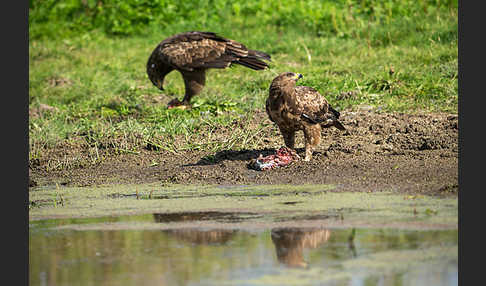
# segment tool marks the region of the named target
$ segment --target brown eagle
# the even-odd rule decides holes
[[[185,95],[182,101],[175,99],[168,103],[168,107],[181,106],[189,106],[191,98],[201,92],[205,84],[205,74],[207,69],[212,68],[218,68],[222,69],[234,64],[238,64],[256,70],[262,70],[268,67],[268,64],[262,60],[271,60],[271,56],[264,52],[248,49],[242,44],[232,40],[224,38],[212,32],[204,32],[192,31],[174,35],[160,42],[150,55],[146,67],[148,76],[152,83],[162,91],[165,76],[173,70],[179,71],[182,75],[185,86]]]
[[[310,87],[304,86],[296,86],[296,81],[304,76],[290,72],[285,72],[274,78],[270,86],[269,95],[266,101],[266,111],[271,121],[275,122],[279,128],[281,133],[288,148],[294,149],[295,139],[295,132],[303,129],[305,141],[305,161],[311,161],[313,148],[320,143],[321,135],[321,128],[327,128],[333,126],[341,130],[345,130],[345,128],[338,120],[340,113],[331,107],[327,100],[316,90]]]
[[[317,248],[328,241],[332,232],[327,229],[319,229],[291,228],[283,227],[285,228],[275,228],[271,230],[271,239],[275,246],[278,261],[285,264],[290,267],[307,267],[308,263],[304,259],[304,248],[310,249]]]

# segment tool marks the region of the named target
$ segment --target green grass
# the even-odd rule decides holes
[[[258,130],[244,128],[255,110],[263,110],[271,80],[281,71],[301,72],[304,76],[300,84],[315,87],[339,110],[352,109],[359,105],[370,105],[387,112],[444,112],[457,113],[458,84],[457,19],[457,1],[382,1],[373,7],[368,1],[299,2],[291,1],[285,6],[268,1],[250,2],[201,1],[209,8],[219,5],[229,13],[208,14],[191,24],[192,13],[176,19],[172,25],[157,26],[162,20],[143,26],[139,29],[114,31],[94,20],[87,26],[63,16],[62,9],[56,10],[59,15],[41,16],[45,7],[34,1],[29,24],[29,104],[32,109],[42,104],[56,107],[57,111],[30,118],[29,123],[30,160],[41,157],[45,149],[54,148],[58,143],[83,144],[91,148],[110,148],[118,152],[135,152],[151,143],[159,149],[175,152],[191,149],[209,151],[249,148],[262,138],[254,135]],[[242,42],[250,48],[265,51],[273,56],[270,70],[258,72],[239,66],[224,70],[209,70],[205,90],[195,99],[195,107],[192,111],[167,110],[164,104],[151,101],[162,93],[146,78],[145,64],[153,48],[165,37],[187,30],[210,30],[232,39]],[[182,99],[184,87],[181,75],[175,72],[166,77],[164,94]],[[232,127],[233,131],[231,138],[212,138],[213,130]],[[186,7],[173,13],[189,13],[191,7]],[[389,73],[391,66],[395,72]]]

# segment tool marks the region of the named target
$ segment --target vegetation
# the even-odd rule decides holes
[[[135,152],[147,146],[174,152],[187,149],[215,151],[231,148],[250,148],[257,138],[257,130],[245,127],[255,111],[263,110],[270,82],[281,71],[295,71],[305,75],[300,84],[313,86],[340,110],[356,108],[366,104],[380,111],[457,113],[458,82],[457,30],[457,0],[399,1],[342,0],[326,1],[248,1],[200,0],[196,1],[148,0],[117,1],[113,0],[31,0],[29,14],[29,105],[31,112],[29,123],[30,161],[41,158],[45,150],[60,144],[81,144],[93,152],[103,149],[119,152]],[[227,70],[210,70],[204,92],[197,97],[193,110],[167,109],[165,103],[172,97],[182,98],[184,87],[181,76],[174,72],[167,76],[163,95],[148,79],[145,72],[145,64],[153,48],[165,37],[188,30],[214,31],[226,37],[242,42],[250,48],[265,51],[273,56],[270,70],[258,72],[237,66]],[[234,138],[211,138],[212,131],[219,128],[234,128]],[[35,113],[47,105],[52,109]],[[103,158],[94,155],[93,163]]]

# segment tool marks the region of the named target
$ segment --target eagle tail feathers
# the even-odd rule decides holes
[[[271,61],[271,56],[268,54],[264,52],[255,50],[248,50],[248,55],[251,56],[263,59],[270,61]]]
[[[337,120],[340,116],[340,113],[331,106],[329,106],[329,110],[333,113]]]
[[[268,64],[254,57],[249,56],[247,57],[238,59],[235,63],[242,65],[255,70],[262,70],[268,67]]]
[[[334,126],[340,130],[346,130],[346,128],[337,120],[334,121]]]
[[[340,113],[331,106],[329,106],[329,110],[331,111],[334,116],[333,121],[333,126],[339,129],[340,130],[346,130],[346,129],[342,124],[342,123],[338,121],[339,117],[340,117]]]

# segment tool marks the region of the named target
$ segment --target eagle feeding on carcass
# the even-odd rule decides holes
[[[305,161],[311,161],[313,148],[319,144],[321,139],[321,128],[327,128],[333,126],[341,130],[346,130],[344,126],[338,121],[340,113],[331,107],[327,100],[314,88],[306,86],[296,86],[296,82],[303,75],[290,72],[285,72],[274,78],[270,86],[269,92],[269,96],[266,101],[266,111],[269,117],[278,127],[284,139],[285,145],[289,148],[294,149],[296,131],[303,130],[305,142]]]
[[[263,70],[269,66],[264,60],[271,61],[271,56],[266,53],[259,51],[247,49],[246,46],[233,40],[224,38],[212,32],[204,32],[192,31],[174,35],[160,42],[151,54],[148,60],[146,68],[148,76],[152,83],[161,90],[163,90],[164,79],[167,74],[174,70],[179,71],[183,78],[185,86],[185,94],[183,100],[173,99],[168,104],[169,108],[178,106],[189,107],[191,98],[201,92],[205,84],[206,70],[212,68],[216,68],[223,69],[233,64],[238,64],[256,70]]]

